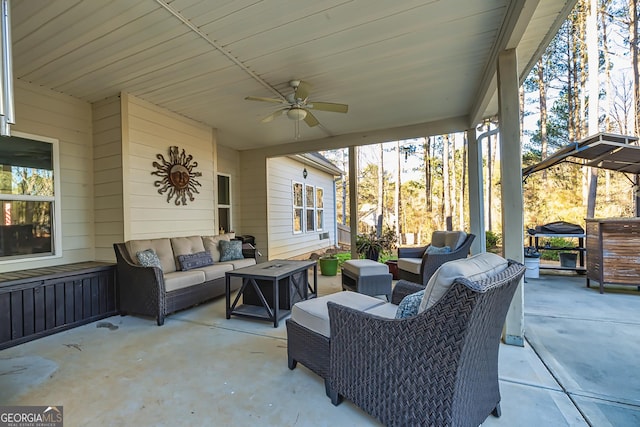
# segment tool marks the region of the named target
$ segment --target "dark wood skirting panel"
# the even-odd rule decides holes
[[[116,297],[115,264],[92,262],[85,262],[44,268],[33,269],[7,273],[0,273],[0,349],[6,348],[64,330],[117,314]]]

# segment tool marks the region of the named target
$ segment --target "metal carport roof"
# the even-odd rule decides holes
[[[523,175],[524,179],[534,173],[564,162],[633,174],[640,174],[640,146],[632,144],[638,141],[637,137],[603,133],[599,133],[568,145],[560,149],[552,155],[536,164],[523,168]]]

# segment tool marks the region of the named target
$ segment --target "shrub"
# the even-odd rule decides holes
[[[501,235],[498,234],[492,231],[489,230],[485,232],[486,242],[486,246],[488,249],[492,248],[496,248],[499,244],[501,240]]]

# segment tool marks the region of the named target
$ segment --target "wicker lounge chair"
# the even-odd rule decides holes
[[[425,286],[438,267],[446,262],[467,257],[470,251],[470,247],[475,237],[475,234],[468,234],[464,240],[458,247],[447,253],[434,253],[430,254],[426,252],[430,245],[419,247],[402,247],[398,248],[398,269],[399,279],[421,284]],[[419,272],[404,269],[403,260],[411,260],[415,263],[419,263]],[[433,232],[437,234],[443,232]]]
[[[291,322],[287,322],[289,342],[289,366],[292,370],[298,361],[325,378],[326,393],[336,405],[346,398],[386,425],[479,426],[491,413],[500,416],[500,395],[498,381],[498,348],[503,325],[512,297],[525,270],[524,265],[510,261],[508,268],[484,281],[474,282],[459,277],[436,304],[418,315],[404,319],[387,319],[358,310],[329,302],[330,339]],[[400,281],[394,290],[393,300],[396,304],[407,294],[423,288],[419,285]]]

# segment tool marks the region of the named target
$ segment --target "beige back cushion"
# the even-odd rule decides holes
[[[438,268],[426,285],[425,292],[418,311],[419,313],[433,306],[446,292],[451,286],[456,278],[464,277],[472,281],[479,281],[487,278],[507,268],[508,264],[507,260],[498,255],[491,253],[481,253],[470,257],[447,262]]]
[[[219,262],[221,253],[220,254],[219,242],[222,240],[231,241],[231,236],[230,238],[231,233],[226,233],[221,235],[203,236],[202,239],[204,246],[204,250],[208,251],[211,255],[214,262]]]
[[[190,236],[188,237],[175,237],[170,239],[173,250],[174,255],[176,258],[180,255],[191,254],[205,251],[205,250],[201,236]]]
[[[432,237],[431,242],[430,241],[431,246],[440,247],[444,247],[445,245],[445,237],[447,232],[445,231],[435,231],[432,233]]]
[[[453,252],[460,247],[464,242],[467,236],[466,232],[462,231],[447,231],[445,235],[445,246],[449,246]]]
[[[176,272],[176,266],[171,243],[169,238],[160,238],[158,239],[132,240],[125,243],[129,253],[134,262],[139,263],[135,253],[149,249],[153,249],[159,257],[162,267],[164,273]]]

